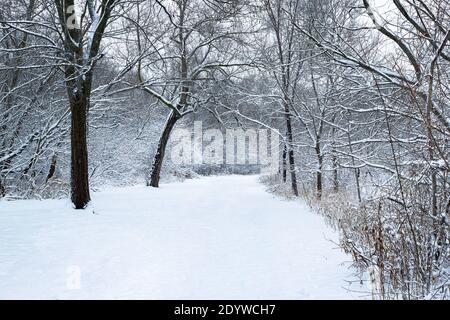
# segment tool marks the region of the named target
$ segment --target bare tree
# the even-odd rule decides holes
[[[273,73],[281,93],[281,100],[283,105],[286,130],[286,140],[283,152],[283,169],[286,170],[285,160],[287,156],[289,164],[289,169],[292,191],[295,196],[298,196],[298,191],[294,151],[293,146],[293,132],[292,117],[291,113],[293,96],[296,90],[296,82],[302,66],[301,57],[299,54],[298,37],[295,36],[297,32],[294,26],[289,21],[289,17],[297,18],[300,10],[300,1],[272,1],[268,0],[263,2],[263,7],[269,19],[269,25],[275,37],[276,54],[277,58]],[[284,170],[283,173],[284,181],[286,174]]]
[[[154,6],[146,7],[147,17],[138,6],[136,21],[142,22],[137,24],[136,33],[136,44],[139,54],[147,53],[144,58],[140,59],[137,66],[138,80],[143,90],[170,110],[155,154],[150,174],[147,180],[147,185],[158,188],[166,148],[172,131],[175,125],[180,119],[205,106],[211,98],[207,95],[201,95],[208,83],[214,82],[221,76],[227,77],[228,73],[243,64],[237,59],[238,53],[233,51],[238,40],[240,32],[235,23],[235,18],[241,6],[234,2],[181,0],[157,1]],[[146,25],[144,21],[152,21]]]
[[[76,209],[80,209],[85,207],[90,200],[88,168],[87,133],[87,113],[89,108],[95,64],[100,57],[99,53],[101,41],[103,37],[112,12],[119,0],[102,0],[97,8],[93,0],[85,0],[81,21],[77,21],[75,4],[73,0],[55,0],[64,46],[65,72],[67,92],[71,113],[71,197]],[[87,17],[85,11],[89,12]]]

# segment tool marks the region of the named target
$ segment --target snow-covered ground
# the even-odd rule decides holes
[[[350,257],[341,252],[330,240],[336,240],[336,234],[324,224],[323,218],[310,212],[308,208],[297,201],[284,201],[266,192],[256,176],[223,176],[204,178],[177,183],[164,184],[160,189],[141,187],[122,188],[93,193],[93,203],[87,211],[72,210],[69,200],[21,201],[0,201],[0,298],[101,299],[131,298],[140,299],[336,299],[359,298],[362,294],[347,290],[362,290],[356,283],[350,285],[344,280],[356,280],[349,266]]]

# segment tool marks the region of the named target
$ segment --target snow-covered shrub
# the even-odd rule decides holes
[[[440,171],[437,194],[439,214],[434,216],[431,211],[430,173],[420,175],[422,179],[411,179],[418,176],[416,166],[403,173],[405,177],[408,172],[410,179],[402,179],[401,187],[395,179],[378,188],[375,196],[370,197],[366,195],[360,203],[349,191],[334,192],[327,190],[319,201],[313,192],[302,194],[302,200],[307,202],[315,211],[324,216],[328,224],[340,232],[340,247],[352,256],[354,264],[360,272],[368,274],[372,282],[373,298],[380,299],[448,299],[450,295],[450,239],[448,198],[445,198],[445,171]],[[260,179],[268,191],[286,198],[293,198],[289,183],[283,183],[278,175],[265,176]]]
[[[387,186],[378,197],[358,203],[346,200],[345,196],[334,196],[322,201],[316,208],[321,213],[331,220],[333,225],[339,229],[341,236],[341,246],[346,252],[351,254],[356,266],[364,271],[371,270],[378,270],[377,277],[381,280],[380,295],[382,299],[397,299],[448,298],[450,293],[450,254],[448,208],[436,216],[431,215],[429,199],[431,199],[430,188],[425,184],[410,182],[405,182],[402,186],[403,198],[398,198],[400,191],[396,185]]]

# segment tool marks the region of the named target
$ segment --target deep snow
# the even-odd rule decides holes
[[[0,201],[0,298],[101,299],[131,298],[142,299],[335,299],[359,298],[363,295],[348,290],[362,290],[355,283],[350,286],[346,280],[355,280],[354,271],[349,268],[350,257],[341,252],[330,240],[337,240],[336,234],[324,224],[323,218],[311,212],[307,206],[297,201],[284,201],[266,192],[256,176],[223,176],[204,178],[177,183],[164,184],[160,189],[141,187],[120,188],[93,193],[93,202],[89,209],[82,211],[73,210],[68,200],[46,200]]]

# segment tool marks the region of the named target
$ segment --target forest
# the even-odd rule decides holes
[[[195,219],[196,204],[201,208],[202,196],[193,195],[189,202],[190,187],[180,191],[164,187],[183,181],[178,189],[192,180],[207,181],[213,176],[258,175],[258,183],[276,198],[305,204],[339,235],[336,243],[352,262],[352,268],[368,276],[372,284],[371,296],[380,299],[450,299],[450,0],[20,0],[1,0],[0,7],[0,226],[15,217],[2,214],[32,200],[47,201],[70,199],[71,210],[85,217],[96,210],[96,193],[107,188],[145,187],[143,192],[163,192],[167,203],[190,207],[188,215]],[[246,192],[239,180],[226,180],[223,188],[210,186],[220,194],[235,188]],[[156,195],[149,198],[148,215],[161,209]],[[0,249],[8,241],[0,237]]]

